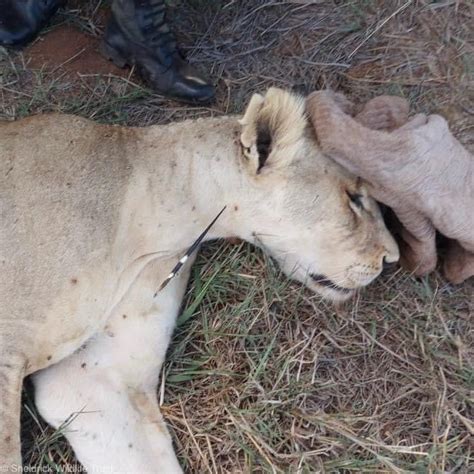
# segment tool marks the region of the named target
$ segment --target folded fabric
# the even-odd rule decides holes
[[[399,97],[383,96],[371,100],[357,113],[356,109],[343,95],[327,90],[312,93],[307,99],[307,108],[322,150],[343,166],[366,181],[374,197],[382,203],[392,208],[402,225],[400,233],[402,238],[401,246],[402,264],[419,276],[433,271],[437,263],[436,230],[453,241],[449,245],[444,264],[445,275],[451,282],[458,283],[474,274],[474,158],[451,133],[445,119],[438,115],[417,115],[410,119],[408,102]]]

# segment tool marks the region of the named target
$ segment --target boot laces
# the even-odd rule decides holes
[[[166,8],[163,0],[142,0],[137,3],[139,3],[139,7],[142,11],[144,22],[144,27],[143,32],[148,44],[152,46],[160,48],[161,52],[165,57],[169,58],[178,54],[177,43],[174,35],[170,29],[166,17]]]

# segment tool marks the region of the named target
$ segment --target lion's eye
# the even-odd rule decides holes
[[[347,194],[352,203],[355,204],[358,208],[363,209],[362,195],[356,193],[352,193],[348,191],[347,190]]]

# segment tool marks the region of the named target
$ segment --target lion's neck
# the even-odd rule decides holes
[[[244,195],[244,176],[240,168],[239,126],[235,117],[225,117],[217,119],[206,119],[144,129],[142,138],[137,145],[137,156],[134,160],[136,169],[125,211],[123,231],[129,236],[124,240],[135,249],[137,253],[163,252],[164,256],[180,252],[188,247],[224,206],[226,210],[208,235],[208,239],[229,237],[237,234],[239,204]]]

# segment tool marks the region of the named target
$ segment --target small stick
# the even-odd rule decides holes
[[[168,284],[177,274],[181,268],[186,262],[188,259],[199,246],[209,231],[227,207],[225,205],[218,214],[213,220],[200,235],[188,249],[185,254],[178,262],[167,277],[160,286],[158,290],[155,292],[154,297],[156,297],[159,292],[165,288]]]

